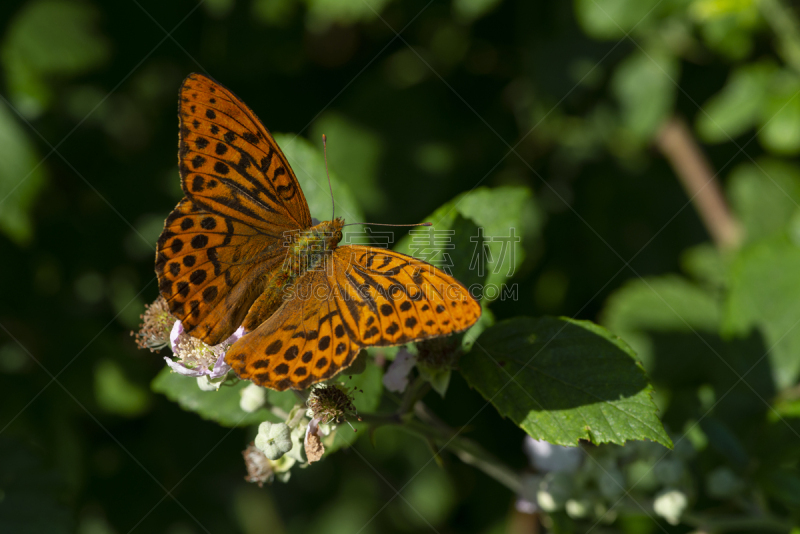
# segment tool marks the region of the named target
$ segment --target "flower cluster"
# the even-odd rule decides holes
[[[186,376],[201,377],[206,376],[210,380],[223,379],[231,369],[224,359],[225,354],[230,346],[244,335],[244,330],[241,326],[233,335],[218,345],[210,346],[198,339],[184,332],[183,326],[180,321],[176,321],[170,335],[170,341],[173,353],[179,360],[175,361],[168,357],[164,358],[172,370]]]
[[[587,448],[559,446],[525,437],[524,449],[535,472],[523,477],[523,488],[517,503],[517,509],[525,514],[540,510],[547,513],[564,512],[573,519],[609,523],[616,519],[618,511],[631,507],[634,513],[640,513],[637,503],[650,501],[654,513],[674,525],[678,524],[694,493],[688,471],[687,462],[696,452],[688,441],[678,441],[674,451],[667,451],[660,445],[650,442],[631,442],[624,447],[604,446]],[[718,486],[735,486],[726,481]]]
[[[242,326],[227,339],[219,344],[211,346],[185,332],[181,321],[170,314],[165,299],[160,296],[151,304],[146,306],[146,311],[141,316],[142,321],[138,332],[133,333],[139,348],[147,348],[154,352],[169,345],[173,353],[172,357],[166,356],[164,358],[168,366],[174,371],[185,376],[196,377],[201,388],[206,390],[217,389],[219,385],[226,377],[231,368],[224,360],[225,353],[232,344],[245,334]]]

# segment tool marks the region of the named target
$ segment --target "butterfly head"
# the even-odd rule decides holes
[[[339,217],[332,220],[323,222],[312,228],[320,235],[325,237],[325,250],[334,250],[343,237],[342,230],[344,223],[344,219]]]

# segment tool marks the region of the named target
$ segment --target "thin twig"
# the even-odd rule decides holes
[[[700,216],[708,232],[718,248],[728,250],[737,248],[741,244],[742,236],[741,226],[729,210],[720,186],[707,159],[699,147],[686,123],[681,118],[673,117],[666,122],[656,137],[656,145],[670,163]]]

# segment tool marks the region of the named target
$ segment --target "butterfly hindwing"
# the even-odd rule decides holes
[[[305,274],[293,288],[281,306],[269,319],[235,343],[226,354],[226,359],[240,378],[251,380],[259,385],[282,391],[289,388],[302,389],[331,377],[351,364],[361,347],[356,336],[343,321],[339,300],[324,271],[313,271]]]
[[[307,272],[292,289],[277,312],[254,330],[235,343],[225,357],[240,377],[273,389],[302,389],[314,383],[330,378],[350,365],[362,347],[378,345],[395,345],[463,331],[473,325],[482,312],[480,306],[469,294],[466,288],[453,278],[430,264],[396,252],[370,247],[344,246],[336,249],[320,270]]]
[[[425,262],[400,253],[384,249],[362,246],[341,246],[334,252],[336,279],[350,297],[352,304],[343,309],[344,320],[359,336],[359,343],[363,345],[394,345],[464,331],[475,323],[481,314],[481,305],[471,297],[468,290],[454,278],[441,270]]]

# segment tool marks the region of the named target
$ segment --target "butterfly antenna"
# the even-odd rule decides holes
[[[326,144],[327,138],[325,134],[322,135],[324,156],[325,161],[326,173],[328,180],[329,188],[331,196],[332,204],[332,215],[331,220],[335,220],[335,202],[332,190],[332,187],[328,168],[327,157],[327,151]]]

